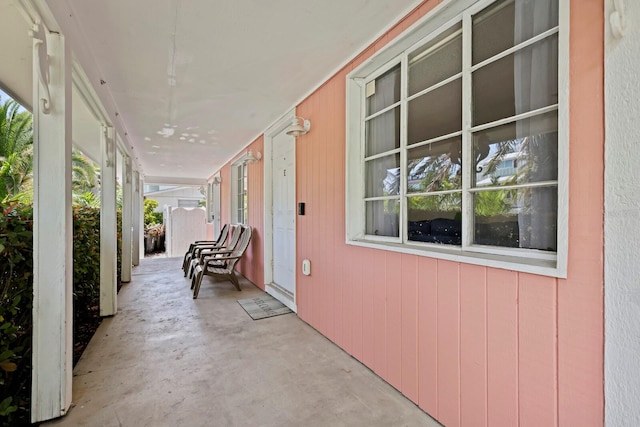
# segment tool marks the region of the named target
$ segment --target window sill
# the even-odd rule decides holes
[[[551,260],[530,259],[522,257],[499,255],[466,251],[459,248],[451,247],[426,247],[417,245],[393,243],[384,242],[384,243],[367,240],[347,240],[345,244],[356,246],[402,253],[469,264],[503,269],[559,278],[566,278],[566,271],[562,271],[556,267],[556,260]]]

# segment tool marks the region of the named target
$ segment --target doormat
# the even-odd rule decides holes
[[[270,317],[291,313],[292,311],[278,300],[267,294],[257,297],[239,300],[237,301],[241,306],[253,320],[257,320]]]

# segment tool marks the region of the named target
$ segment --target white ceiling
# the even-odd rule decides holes
[[[45,0],[69,43],[111,118],[117,110],[121,135],[131,150],[147,181],[179,182],[204,180],[208,177],[340,67],[420,2],[415,0],[82,0]],[[19,94],[18,86],[5,78],[6,70],[0,70],[0,84]],[[5,33],[4,9],[8,0],[0,0],[0,27]]]

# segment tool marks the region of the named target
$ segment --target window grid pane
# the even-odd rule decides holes
[[[476,70],[472,73],[473,85],[473,122],[474,126],[483,124],[524,113],[558,103],[558,35],[557,33]]]
[[[366,120],[365,125],[365,156],[368,157],[398,148],[400,147],[400,106],[397,107],[371,119]]]
[[[400,91],[401,87],[400,76],[400,64],[388,71],[366,85],[366,116],[369,116],[391,105],[400,101]]]

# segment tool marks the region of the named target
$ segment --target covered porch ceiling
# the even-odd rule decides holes
[[[203,182],[273,123],[422,1],[418,0],[233,0],[0,0],[0,47],[6,60],[0,61],[0,87],[30,105],[31,101],[31,40],[28,35],[28,24],[21,11],[25,6],[51,10],[45,22],[51,31],[62,31],[71,47],[76,65],[75,74],[82,74],[100,101],[103,110],[116,128],[124,145],[148,183],[196,183]],[[100,154],[87,140],[98,141],[95,110],[78,91],[78,85],[74,85],[74,142],[94,156]]]

